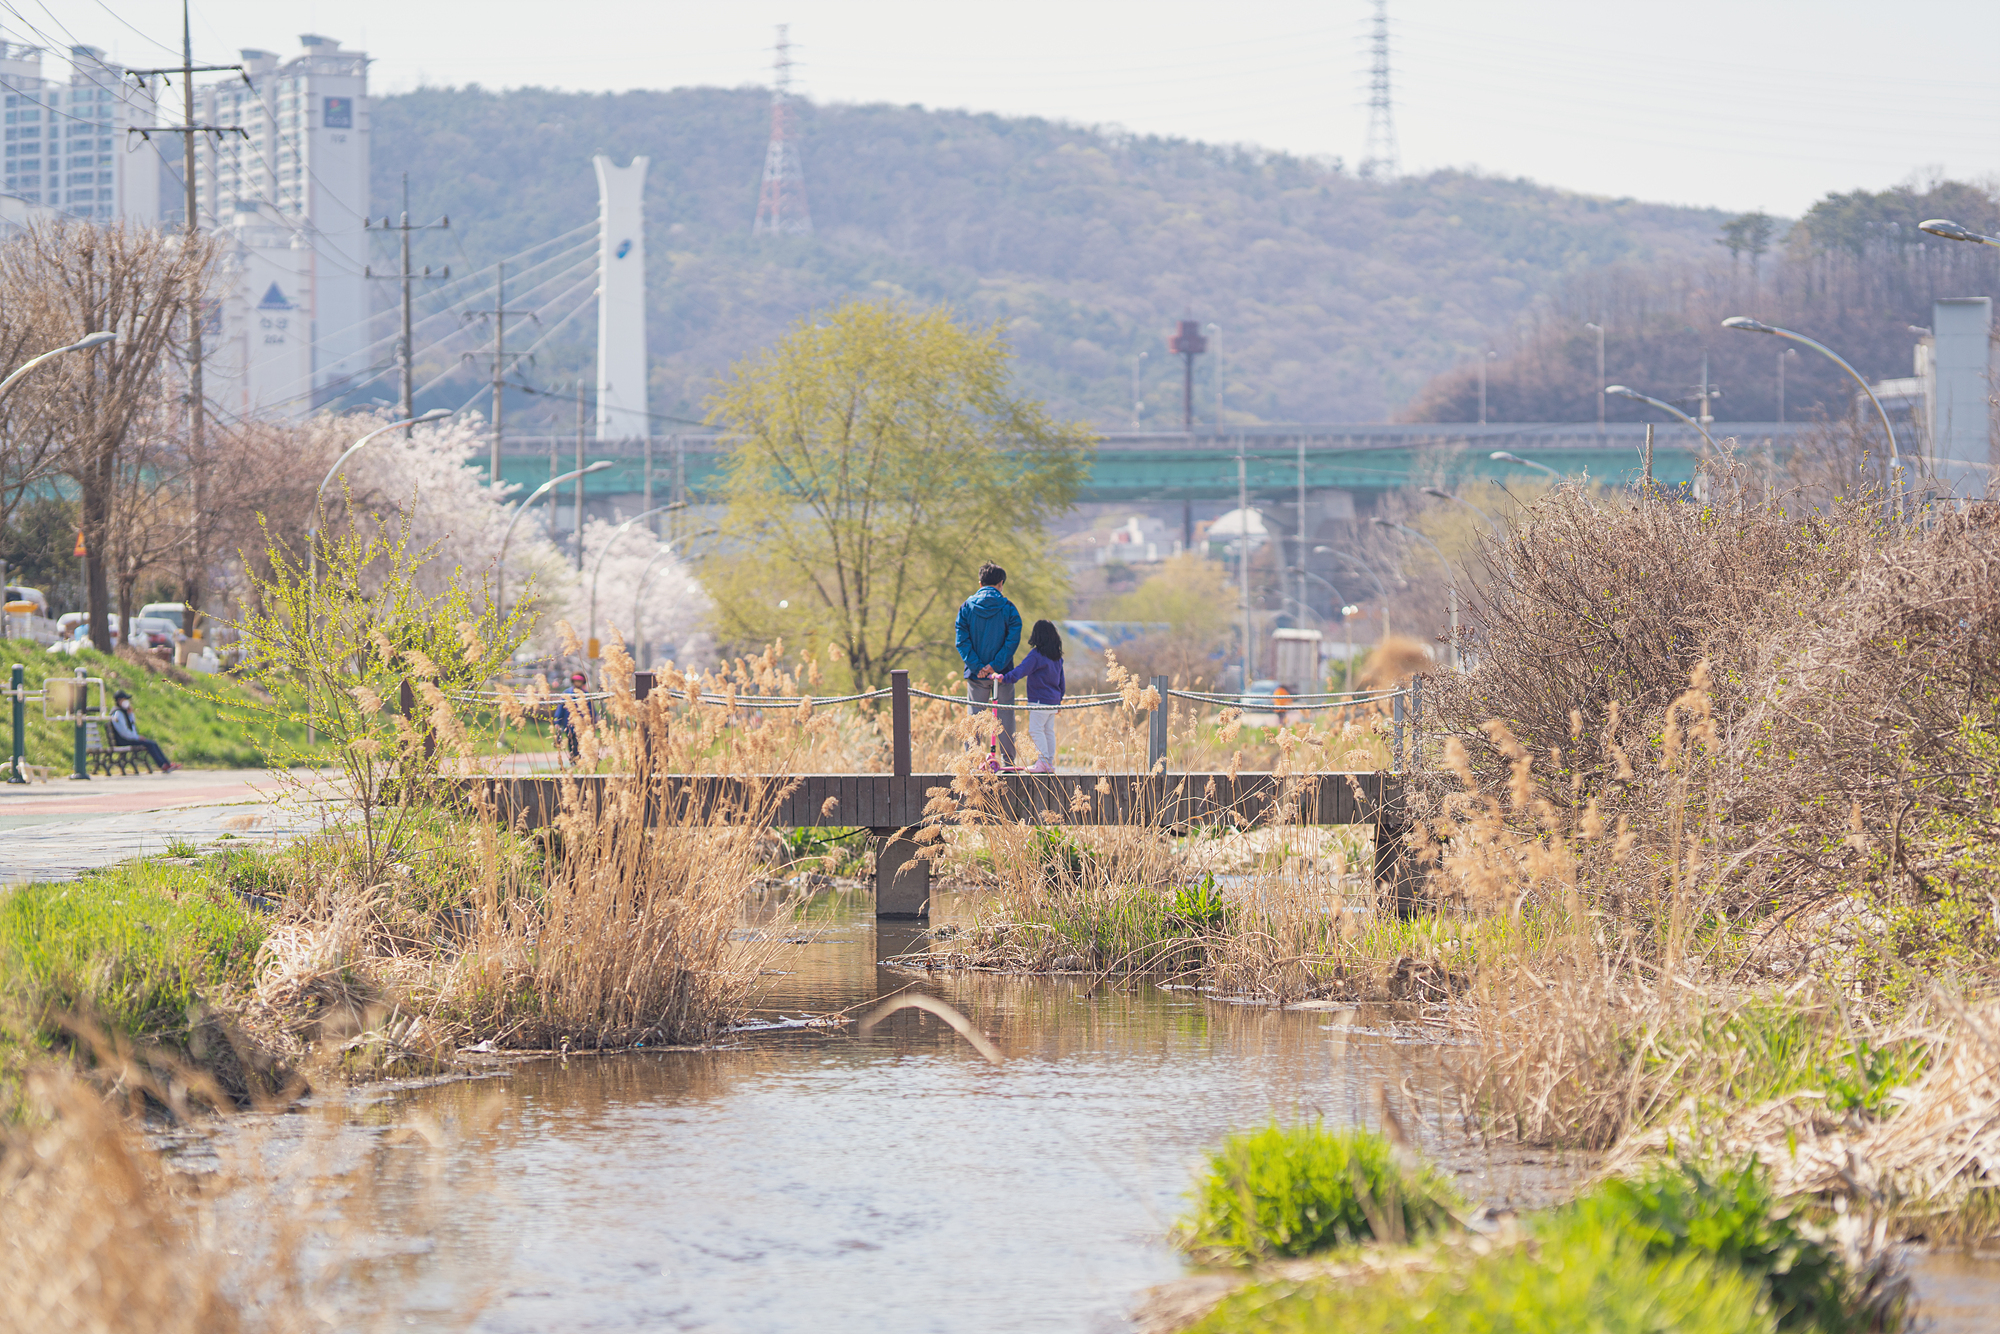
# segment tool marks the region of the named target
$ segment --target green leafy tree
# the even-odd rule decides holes
[[[240,698],[211,691],[207,697],[244,722],[262,726],[267,764],[282,773],[306,772],[331,761],[351,815],[333,831],[354,843],[369,883],[377,879],[408,823],[438,795],[435,780],[451,765],[474,755],[467,724],[478,711],[475,697],[504,667],[528,634],[528,615],[518,610],[498,620],[491,597],[477,597],[459,572],[439,594],[425,594],[417,573],[431,553],[409,549],[408,517],[398,526],[323,538],[315,565],[275,543],[268,551],[268,576],[251,569],[252,609],[237,627],[251,655],[243,672],[266,691],[266,702],[246,710]],[[303,747],[296,737],[309,724],[326,748]],[[400,707],[405,683],[411,688],[408,714]]]
[[[997,327],[981,331],[958,323],[944,307],[917,312],[891,303],[855,301],[799,325],[775,346],[736,367],[709,413],[734,442],[726,473],[724,533],[738,554],[711,576],[718,627],[725,637],[746,644],[831,645],[856,687],[876,687],[898,666],[941,677],[954,668],[954,616],[982,561],[996,561],[1009,571],[1008,592],[1028,617],[1059,612],[1066,593],[1063,570],[1047,551],[1044,525],[1071,504],[1088,468],[1089,443],[1082,429],[1054,421],[1040,404],[1009,393],[1010,356]]]

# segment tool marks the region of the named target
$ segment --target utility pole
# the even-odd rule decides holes
[[[1298,530],[1299,606],[1302,611],[1308,608],[1306,574],[1308,542],[1306,470],[1306,437],[1302,434],[1297,438],[1297,494]]]
[[[524,316],[539,321],[533,311],[511,311],[505,308],[505,261],[497,264],[495,307],[489,311],[466,311],[464,319],[489,318],[493,321],[494,341],[492,354],[492,440],[489,473],[489,486],[500,483],[504,429],[504,411],[503,396],[506,370],[508,365],[504,342],[505,323],[508,316]]]
[[[188,0],[183,0],[183,64],[177,67],[124,70],[143,88],[148,77],[181,76],[184,118],[180,126],[131,127],[127,133],[138,133],[149,144],[151,133],[173,133],[182,135],[185,209],[184,230],[191,247],[199,234],[199,203],[196,164],[196,135],[206,133],[221,136],[234,133],[250,138],[242,126],[198,125],[195,120],[194,72],[237,72],[248,81],[241,65],[197,66],[193,64]],[[203,374],[205,313],[199,292],[190,293],[187,344],[189,372],[188,409],[188,449],[195,490],[195,514],[205,514],[207,503],[205,443],[205,392]],[[183,589],[184,601],[197,602],[192,589]],[[192,635],[198,632],[192,622],[184,628]]]
[[[401,281],[401,335],[399,351],[402,415],[407,419],[414,419],[414,362],[412,284],[415,279],[442,280],[450,278],[449,265],[434,275],[427,264],[419,273],[411,269],[410,234],[414,231],[449,228],[449,216],[442,216],[438,222],[429,224],[412,224],[409,219],[408,202],[408,176],[403,173],[403,209],[399,222],[364,220],[364,230],[399,231],[401,267],[399,274],[374,275],[371,267],[364,267],[364,278]],[[414,426],[405,428],[405,437],[409,439]]]
[[[1248,541],[1247,468],[1243,438],[1240,434],[1237,439],[1237,466],[1239,486],[1239,506],[1237,515],[1239,527],[1239,595],[1242,626],[1240,694],[1247,695],[1251,684],[1250,670],[1251,656],[1251,620],[1248,575],[1249,546]]]
[[[578,569],[582,571],[584,563],[583,536],[585,496],[585,480],[581,471],[584,466],[585,438],[585,380],[579,375],[576,384],[575,468],[578,472],[575,484],[575,538]]]

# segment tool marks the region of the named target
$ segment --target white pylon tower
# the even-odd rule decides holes
[[[1365,155],[1361,170],[1364,176],[1394,177],[1399,171],[1399,155],[1393,116],[1389,47],[1389,34],[1385,0],[1374,0],[1371,42],[1369,117]]]
[[[777,26],[772,97],[772,132],[769,140],[753,234],[809,234],[812,229],[801,162],[792,135],[788,25]]]

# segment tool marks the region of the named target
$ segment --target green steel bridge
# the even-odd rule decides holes
[[[1079,502],[1146,503],[1236,500],[1239,486],[1238,459],[1242,460],[1242,486],[1252,498],[1289,499],[1306,491],[1380,492],[1415,485],[1453,486],[1466,480],[1519,481],[1542,476],[1529,466],[1490,457],[1497,450],[1517,455],[1565,474],[1627,485],[1640,478],[1644,425],[1494,424],[1263,426],[1222,432],[1102,434]],[[644,495],[659,503],[683,497],[697,504],[717,498],[725,448],[714,434],[680,434],[641,439],[518,437],[505,441],[502,477],[529,490],[581,463],[609,460],[616,465],[588,478],[587,496]],[[1753,465],[1781,461],[1805,426],[1795,423],[1717,423],[1710,429],[1717,442],[1735,440],[1738,453]],[[1696,432],[1679,423],[1655,427],[1653,476],[1663,486],[1688,483],[1705,446]]]

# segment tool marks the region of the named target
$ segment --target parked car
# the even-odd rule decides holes
[[[115,618],[109,627],[113,650],[122,642],[129,642],[155,653],[171,657],[174,650],[176,629],[172,621],[157,617],[133,616],[122,630]],[[73,654],[90,645],[89,627],[82,613],[71,613],[61,619],[71,623],[67,633],[49,648],[52,653]]]
[[[184,602],[147,603],[138,610],[137,617],[163,620],[171,623],[176,639],[186,637],[189,632],[188,620],[189,608]]]
[[[1280,719],[1277,708],[1279,702],[1278,695],[1281,685],[1277,680],[1253,680],[1243,702],[1242,722],[1245,726],[1262,727],[1278,726]]]

